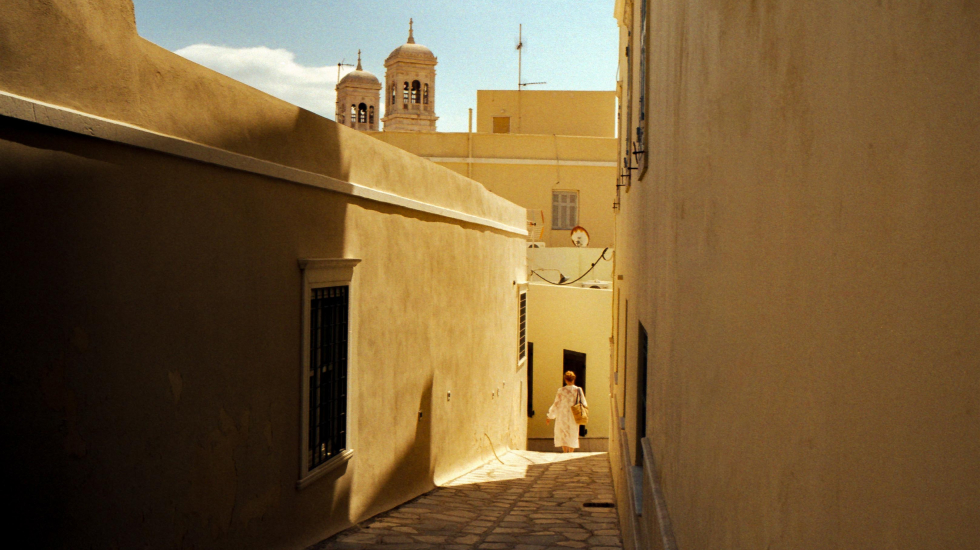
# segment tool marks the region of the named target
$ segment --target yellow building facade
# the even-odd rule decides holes
[[[535,221],[540,232],[531,238],[548,246],[571,246],[570,231],[575,226],[584,227],[590,234],[590,246],[614,246],[613,206],[617,168],[616,159],[617,143],[614,137],[615,92],[540,92],[478,91],[477,112],[478,132],[459,133],[407,132],[389,131],[370,133],[373,137],[420,156],[481,183],[490,191],[530,210],[529,219]],[[491,133],[493,114],[512,113],[514,117],[510,133]],[[521,127],[528,128],[534,132],[516,133]],[[574,215],[569,212],[568,203],[574,203]]]
[[[610,138],[615,137],[616,127],[615,113],[616,103],[615,93],[606,91],[567,91],[523,90],[478,90],[477,95],[477,133],[501,133],[557,135]]]

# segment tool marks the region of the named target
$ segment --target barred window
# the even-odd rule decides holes
[[[310,305],[310,349],[308,427],[308,462],[310,471],[346,449],[347,422],[347,345],[349,298],[348,285],[312,289]]]
[[[356,434],[351,433],[348,424],[348,412],[354,404],[348,391],[351,373],[356,370],[356,356],[351,350],[356,349],[356,334],[352,329],[356,324],[356,287],[354,281],[354,268],[361,260],[339,258],[335,259],[307,259],[298,261],[303,281],[301,387],[299,455],[299,478],[296,485],[299,490],[314,482],[326,473],[344,465],[352,457]]]
[[[518,362],[523,361],[527,355],[526,345],[527,345],[526,333],[527,319],[527,291],[521,291],[519,297],[519,350]]]
[[[553,191],[552,230],[570,230],[578,225],[578,191]]]

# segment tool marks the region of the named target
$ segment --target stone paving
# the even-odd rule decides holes
[[[376,548],[407,550],[433,548],[460,549],[567,550],[571,548],[620,549],[622,545],[615,508],[583,506],[588,503],[614,503],[611,475],[606,453],[544,453],[516,450],[449,483],[314,545],[306,550],[346,550]]]

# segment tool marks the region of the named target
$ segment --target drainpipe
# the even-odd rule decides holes
[[[472,143],[473,121],[473,109],[469,107],[468,135],[467,144],[468,144],[467,167],[467,177],[472,178]]]

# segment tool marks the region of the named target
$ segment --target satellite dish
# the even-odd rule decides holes
[[[577,247],[587,247],[589,243],[589,235],[585,228],[577,226],[572,229],[570,234],[573,244]]]

